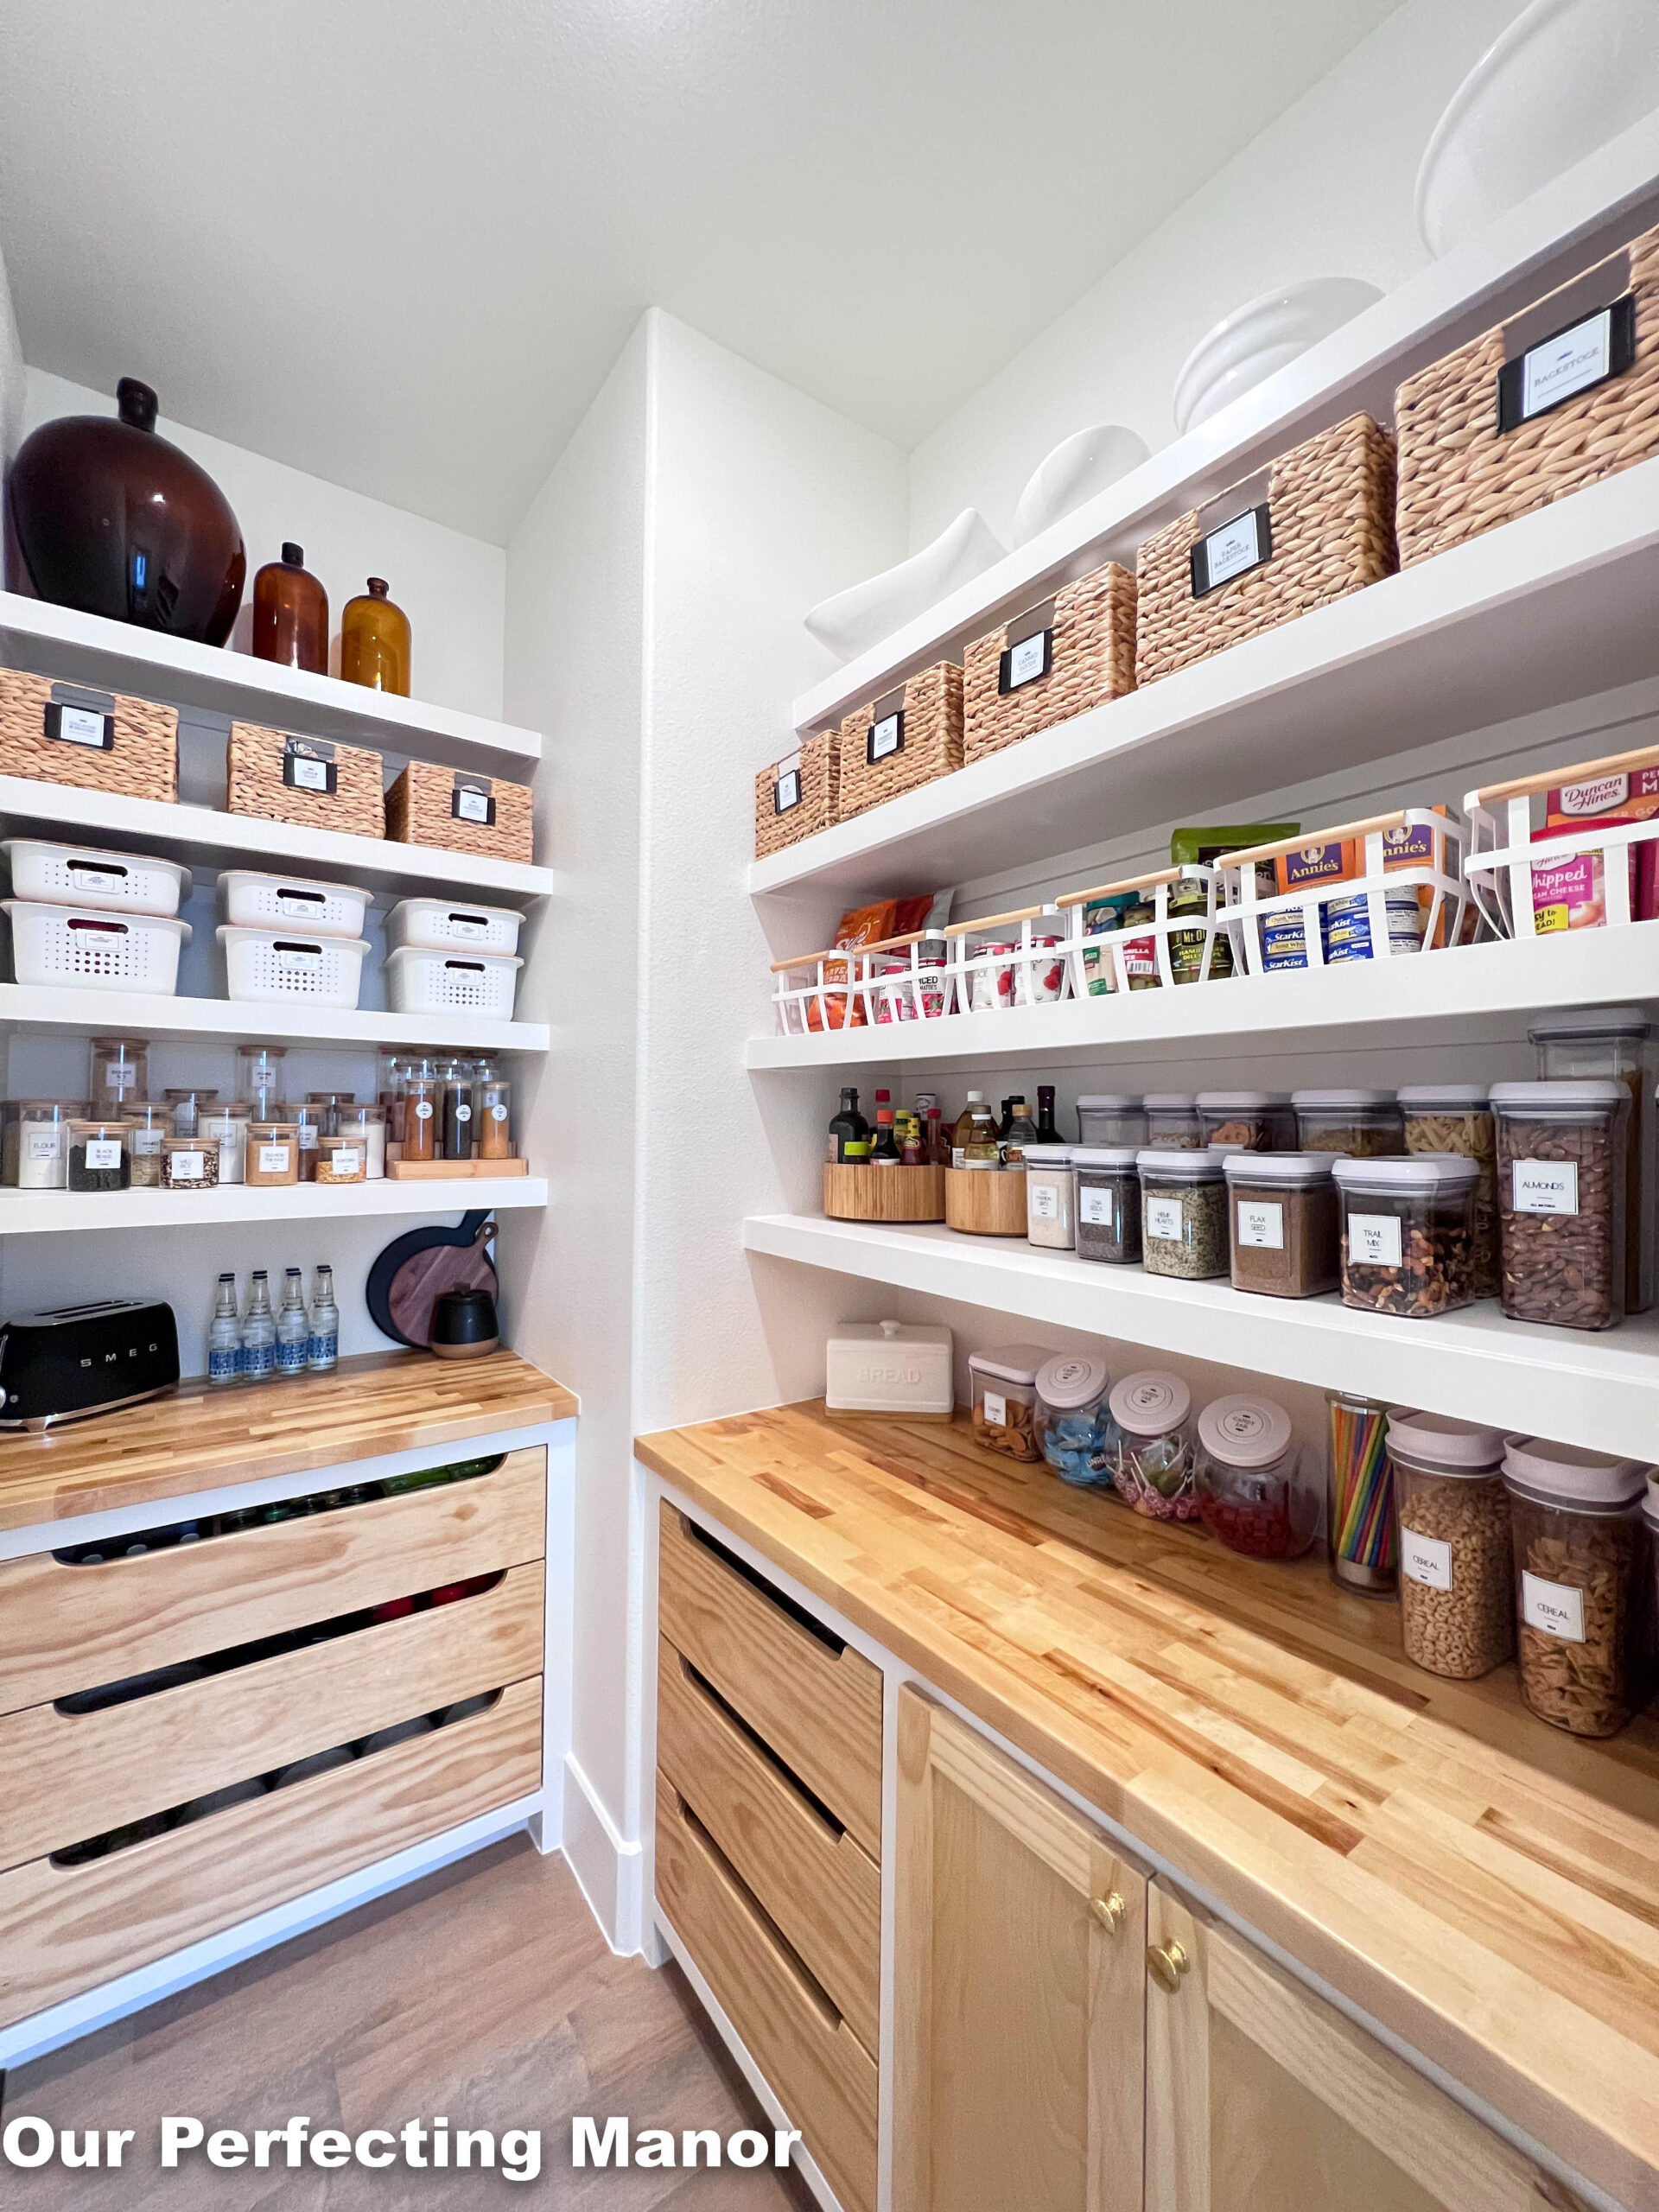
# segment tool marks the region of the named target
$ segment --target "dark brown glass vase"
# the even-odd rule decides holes
[[[303,567],[303,550],[297,543],[284,542],[280,562],[267,563],[255,575],[251,639],[253,655],[285,666],[327,674],[329,636],[327,593],[320,581]]]
[[[213,480],[181,449],[155,434],[157,395],[137,379],[123,378],[117,389],[119,418],[68,416],[44,423],[26,440],[13,460],[8,479],[9,506],[16,542],[35,594],[56,604],[219,646],[228,637],[239,607],[247,568],[237,518]]]

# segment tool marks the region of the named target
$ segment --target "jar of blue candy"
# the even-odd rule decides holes
[[[1119,1434],[1108,1407],[1109,1378],[1104,1361],[1096,1357],[1061,1353],[1046,1360],[1036,1376],[1035,1433],[1045,1460],[1062,1479],[1076,1486],[1111,1489]]]

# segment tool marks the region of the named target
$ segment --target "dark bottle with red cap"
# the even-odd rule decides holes
[[[286,666],[321,674],[327,673],[329,632],[327,594],[320,581],[304,568],[302,547],[292,542],[283,543],[280,561],[262,566],[255,579],[251,645],[254,656]]]

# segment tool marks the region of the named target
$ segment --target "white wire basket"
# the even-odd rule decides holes
[[[1227,893],[1226,918],[1237,966],[1246,974],[1302,971],[1452,947],[1471,941],[1479,923],[1461,871],[1468,835],[1462,818],[1450,810],[1414,808],[1224,855],[1217,865]],[[1294,855],[1302,863],[1307,880],[1282,893],[1262,893],[1257,867]]]
[[[524,917],[519,912],[429,897],[417,897],[399,900],[388,913],[385,928],[388,950],[412,947],[442,950],[456,950],[510,957],[514,956]]]
[[[79,848],[45,840],[10,839],[0,844],[9,863],[14,898],[87,909],[167,918],[175,917],[193,881],[190,870],[175,862],[155,856]]]
[[[441,951],[422,947],[405,946],[388,952],[384,964],[390,1010],[400,1014],[438,1014],[463,1011],[503,1020],[512,1019],[515,1001],[517,970],[524,964],[521,959],[474,952]]]
[[[94,988],[116,985],[135,994],[164,996],[175,995],[181,948],[193,935],[189,925],[168,917],[116,914],[10,899],[3,902],[11,925],[15,981],[21,984]]]
[[[224,899],[226,921],[230,925],[264,930],[300,931],[310,935],[356,938],[360,937],[372,896],[368,892],[340,883],[234,869],[220,874],[218,886]]]
[[[1587,926],[1622,926],[1633,919],[1659,918],[1659,813],[1648,821],[1618,818],[1630,804],[1659,800],[1659,746],[1648,747],[1475,791],[1465,800],[1471,838],[1463,868],[1470,893],[1486,925],[1501,938],[1527,938]],[[1545,811],[1580,817],[1571,826],[1534,830],[1534,800],[1548,794]]]
[[[951,969],[956,982],[956,1003],[962,1011],[978,1014],[1060,1002],[1074,995],[1067,947],[1068,920],[1055,903],[1010,913],[951,925],[945,934],[951,950]]]
[[[1081,998],[1147,988],[1182,986],[1228,979],[1234,972],[1231,942],[1222,904],[1219,871],[1211,867],[1187,863],[1065,895],[1057,902],[1068,924],[1067,956],[1071,995]],[[1179,888],[1202,893],[1202,907],[1187,903],[1179,912],[1170,912],[1172,894]],[[1152,919],[1123,920],[1125,908],[1151,906]],[[1110,929],[1100,926],[1103,909],[1119,909]]]
[[[226,996],[232,1001],[302,1001],[324,1007],[354,1009],[358,1004],[363,956],[370,950],[367,940],[310,936],[224,925],[216,931],[226,967]]]
[[[798,1035],[887,1023],[938,1020],[957,1009],[957,971],[952,962],[952,948],[944,933],[937,930],[884,940],[855,950],[829,949],[772,963],[774,1012],[779,1034]]]

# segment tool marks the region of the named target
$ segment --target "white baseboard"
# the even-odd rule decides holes
[[[645,1855],[642,1842],[623,1839],[605,1805],[573,1753],[566,1753],[563,1852],[611,1949],[621,1955],[635,1955],[642,1950]]]

